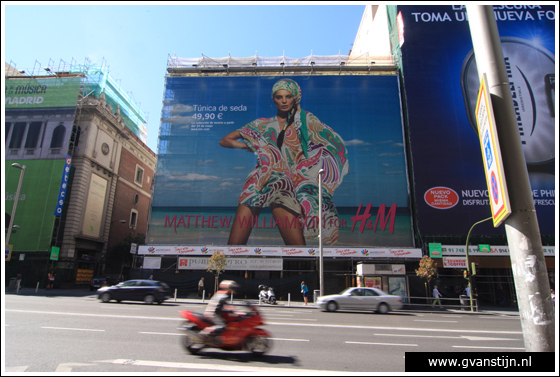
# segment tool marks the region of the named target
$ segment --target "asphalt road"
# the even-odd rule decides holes
[[[361,312],[322,312],[317,309],[282,305],[260,307],[266,322],[265,328],[272,333],[274,346],[268,354],[259,358],[242,351],[230,352],[207,348],[197,355],[189,355],[180,344],[180,333],[178,329],[183,321],[177,311],[186,309],[203,312],[205,305],[200,303],[169,301],[161,305],[126,302],[100,303],[93,294],[80,297],[6,295],[4,316],[5,352],[5,372],[45,372],[124,373],[169,372],[197,373],[254,372],[261,374],[306,374],[357,372],[405,372],[404,360],[406,352],[431,352],[437,355],[446,352],[524,352],[523,338],[518,312],[496,312],[481,314],[442,311],[433,313],[400,311],[384,315]]]

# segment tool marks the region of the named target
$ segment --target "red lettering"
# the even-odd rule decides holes
[[[176,215],[174,215],[172,220],[170,222],[168,214],[167,216],[166,214],[164,225],[164,229],[165,228],[169,226],[170,227],[173,225],[175,232],[176,233],[177,233],[176,228]]]
[[[370,212],[372,205],[373,204],[369,203],[366,207],[363,214],[360,214],[362,204],[360,204],[356,214],[357,215],[350,218],[353,222],[351,232],[354,232],[355,227],[359,221],[360,223],[359,232],[363,233],[367,225],[368,230],[373,228],[373,232],[376,232],[378,223],[383,231],[386,227],[390,221],[389,231],[392,235],[394,232],[394,227],[397,207],[396,203],[392,204],[385,218],[385,210],[386,206],[385,204],[381,204],[378,210],[374,226],[372,227],[371,221],[366,221],[372,216]]]
[[[392,235],[394,232],[394,227],[396,211],[397,206],[395,202],[391,207],[386,218],[385,215],[385,209],[386,205],[382,204],[379,208],[376,219],[374,229],[373,231],[376,232],[378,222],[384,231],[390,217],[391,221],[389,230]]]

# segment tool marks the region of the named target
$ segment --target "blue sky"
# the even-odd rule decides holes
[[[164,88],[164,79],[169,55],[187,58],[206,56],[216,58],[228,56],[247,57],[257,54],[264,57],[283,56],[299,58],[311,55],[325,55],[348,54],[355,39],[366,3],[354,2],[350,5],[300,5],[285,3],[274,5],[226,5],[203,2],[196,5],[185,3],[127,5],[109,2],[89,2],[70,4],[42,5],[45,3],[2,2],[3,60],[21,69],[31,70],[35,67],[59,66],[60,62],[84,64],[87,58],[94,64],[105,60],[111,74],[131,96],[148,117],[148,146],[156,153]]]

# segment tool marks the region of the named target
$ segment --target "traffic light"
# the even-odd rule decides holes
[[[469,278],[469,275],[467,270],[464,270],[463,273],[464,278],[467,279]]]

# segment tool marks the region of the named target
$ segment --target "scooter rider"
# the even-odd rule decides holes
[[[226,325],[225,315],[226,311],[223,309],[230,295],[235,293],[239,286],[235,281],[229,280],[224,280],[219,285],[220,290],[219,290],[213,295],[206,308],[203,315],[207,319],[212,321],[215,325],[205,328],[202,333],[211,336],[214,343],[220,343],[218,336],[224,329]]]

